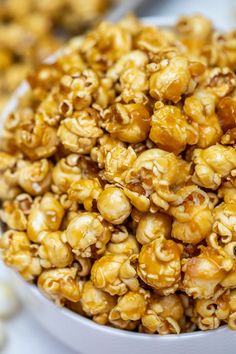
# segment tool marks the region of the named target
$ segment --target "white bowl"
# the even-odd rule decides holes
[[[160,336],[130,332],[100,325],[65,308],[58,308],[55,304],[44,297],[35,286],[27,283],[16,274],[11,272],[13,281],[17,288],[20,296],[23,302],[29,309],[35,319],[50,333],[59,340],[75,351],[82,354],[184,354],[197,354],[201,353],[212,354],[236,354],[236,333],[223,326],[218,329],[204,332],[202,331],[184,334]],[[27,84],[24,82],[15,93],[3,113],[1,119],[2,121],[15,107],[19,96],[25,93],[28,88]],[[176,18],[154,17],[143,19],[144,23],[161,26],[172,26],[175,22]],[[52,62],[61,53],[51,56],[48,61]]]

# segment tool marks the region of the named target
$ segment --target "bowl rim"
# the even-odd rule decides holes
[[[130,331],[113,327],[106,325],[102,325],[97,323],[91,319],[81,315],[65,307],[61,307],[57,306],[54,302],[45,296],[36,285],[26,282],[19,274],[14,271],[14,276],[16,276],[22,285],[26,286],[31,293],[42,303],[46,306],[49,306],[55,310],[61,312],[61,314],[69,319],[89,328],[97,330],[103,333],[116,335],[121,337],[125,337],[130,336],[130,338],[149,340],[151,339],[164,341],[169,340],[175,341],[177,338],[182,339],[187,339],[191,337],[199,338],[207,335],[211,333],[217,334],[220,332],[226,332],[226,331],[234,333],[234,331],[229,329],[227,325],[223,325],[216,329],[209,330],[205,331],[198,331],[185,333],[161,335],[156,333],[156,334],[143,333]]]
[[[219,333],[228,331],[235,332],[227,327],[227,325],[223,325],[216,329],[176,334],[169,334],[165,335],[134,332],[105,325],[100,325],[91,319],[72,311],[65,307],[58,307],[53,301],[48,299],[39,289],[35,284],[29,283],[22,278],[17,272],[13,270],[14,274],[22,285],[26,286],[33,295],[42,303],[48,306],[55,308],[62,313],[65,317],[82,325],[103,333],[110,334],[120,337],[129,337],[138,340],[149,340],[151,339],[157,341],[175,341],[176,338],[183,339],[187,339],[191,337],[200,338],[213,333],[217,335]],[[0,128],[5,119],[13,110],[16,106],[19,98],[28,90],[29,86],[26,80],[24,80],[11,96],[0,117]],[[170,27],[174,26],[179,16],[148,16],[146,17],[141,17],[140,20],[147,25],[165,27]],[[53,63],[58,57],[64,53],[63,47],[44,60],[45,63]],[[226,24],[224,25],[221,24],[216,28],[220,28],[224,31],[229,29]]]

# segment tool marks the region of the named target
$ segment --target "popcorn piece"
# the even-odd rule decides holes
[[[168,295],[175,292],[179,285],[181,268],[181,264],[180,259],[182,250],[180,245],[171,240],[157,239],[143,246],[140,253],[138,261],[139,263],[137,271],[141,279],[147,284],[158,291],[161,294]]]
[[[0,248],[2,249],[3,259],[6,264],[7,265],[18,271],[25,280],[30,281],[34,280],[35,277],[39,275],[42,271],[39,258],[37,255],[38,250],[36,246],[30,243],[26,233],[17,231],[10,230],[4,233],[0,241]]]
[[[82,292],[83,284],[77,276],[77,268],[59,268],[54,270],[45,270],[39,275],[37,284],[40,290],[49,298],[54,300],[58,305],[62,305],[65,301],[65,300],[69,300],[73,302],[77,302],[80,300]]]
[[[109,226],[98,213],[90,212],[82,212],[71,220],[64,233],[63,240],[69,243],[74,253],[79,256],[86,257],[91,257],[95,255],[100,255],[104,253],[106,248],[106,245],[109,241],[111,237],[111,232]]]
[[[110,312],[114,307],[116,303],[115,298],[106,292],[96,288],[91,281],[87,281],[84,285],[80,302],[82,306],[83,311],[90,317],[92,317],[94,321],[100,324],[107,324],[108,320],[108,316]]]
[[[99,211],[106,221],[111,222],[111,223],[116,225],[124,222],[130,214],[131,212],[131,205],[128,199],[125,195],[122,189],[112,187],[108,187],[101,193],[98,199],[97,203],[97,207]]]
[[[107,292],[111,295],[124,295],[129,289],[133,291],[137,291],[139,287],[139,283],[137,277],[136,272],[132,264],[132,257],[130,260],[128,256],[121,254],[111,254],[103,256],[94,263],[91,272],[91,279],[94,285],[99,289],[101,289]]]
[[[215,190],[220,186],[222,178],[228,177],[231,173],[233,176],[236,165],[236,150],[233,148],[220,145],[213,145],[206,149],[196,149],[194,152],[193,157],[195,165],[195,171],[192,179],[194,183],[198,184],[198,185],[203,187],[208,188]]]

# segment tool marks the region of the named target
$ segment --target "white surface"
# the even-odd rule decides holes
[[[74,352],[64,346],[53,338],[40,327],[24,308],[23,311],[14,319],[7,323],[8,342],[4,349],[1,353],[6,354],[75,354]],[[220,23],[227,23],[229,26],[235,24],[236,20],[236,2],[232,0],[201,0],[153,0],[151,1],[147,1],[147,5],[143,6],[141,12],[142,15],[148,15],[173,16],[195,12],[200,12],[205,14]],[[6,277],[6,273],[4,267],[0,264],[0,278]],[[226,354],[235,354],[235,349],[232,345],[232,349],[228,348]],[[131,354],[135,354],[135,349],[129,353]],[[96,347],[94,352],[90,354],[97,354]],[[152,4],[152,8],[149,4],[148,3]]]

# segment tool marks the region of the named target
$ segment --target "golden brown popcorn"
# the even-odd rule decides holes
[[[75,201],[79,203],[79,204],[83,204],[85,209],[89,211],[93,209],[94,204],[98,199],[103,190],[98,178],[95,178],[91,179],[82,179],[78,181],[73,182],[70,187],[68,191],[69,200]]]
[[[141,211],[148,211],[150,205],[150,201],[149,197],[151,197],[152,202],[157,206],[167,210],[169,207],[169,202],[176,199],[174,190],[179,186],[183,185],[189,178],[189,173],[190,165],[185,161],[177,157],[173,154],[160,149],[149,149],[139,155],[133,165],[128,171],[125,180],[126,184],[125,193],[135,207]]]
[[[20,150],[28,157],[33,160],[35,160],[50,157],[56,152],[58,143],[57,133],[55,128],[50,126],[44,122],[42,115],[38,114],[31,118],[31,120],[24,124],[24,122],[20,122],[18,127],[17,125],[14,130],[16,144]]]
[[[220,122],[222,128],[225,133],[229,130],[235,128],[236,124],[236,100],[230,96],[226,96],[219,101],[217,108],[217,115]]]
[[[32,89],[39,88],[39,87],[47,91],[53,87],[61,77],[61,73],[59,69],[59,67],[57,63],[40,63],[36,72],[32,73],[33,72],[30,72],[27,78],[28,81]]]
[[[114,24],[105,21],[82,37],[75,37],[50,63],[42,64],[28,75],[27,91],[19,98],[17,105],[5,120],[0,141],[0,217],[7,231],[0,240],[4,262],[20,273],[26,280],[34,282],[51,300],[99,323],[121,329],[147,333],[170,334],[212,329],[227,323],[229,328],[236,329],[236,183],[236,54],[236,32],[221,33],[214,30],[210,21],[198,15],[181,18],[176,27],[162,28],[147,26],[132,16]],[[90,5],[92,1],[95,7],[107,0],[92,0],[87,5],[81,0],[38,1],[22,0],[22,6],[16,11],[15,0],[5,0],[0,10],[0,95],[3,101],[32,64],[58,45],[50,33],[64,24],[74,32],[79,6],[88,24],[93,16]],[[12,18],[18,23],[11,27]],[[46,11],[46,19],[40,12]]]
[[[209,42],[213,31],[213,27],[210,20],[201,15],[195,15],[191,16],[181,16],[178,20],[176,27],[179,35],[182,42],[188,49],[191,53],[196,54],[200,54],[204,45]]]
[[[86,315],[93,318],[94,321],[100,324],[107,324],[110,311],[113,309],[116,303],[116,298],[107,293],[95,287],[90,280],[84,283],[83,288],[80,303],[81,301],[82,308]]]
[[[211,42],[203,48],[203,54],[207,61],[210,66],[228,67],[235,71],[236,65],[236,59],[235,50],[236,46],[235,41],[235,30],[223,33],[218,31],[212,34]]]
[[[139,222],[138,223],[136,231],[136,237],[139,243],[143,244],[144,245],[156,239],[157,238],[169,238],[171,233],[171,218],[169,215],[161,213],[157,213],[153,214],[151,213],[147,213],[141,217]]]
[[[86,110],[75,112],[72,117],[64,119],[61,123],[57,133],[60,140],[64,147],[70,151],[75,153],[82,154],[88,154],[93,146],[95,146],[97,138],[102,136],[103,132],[98,125],[99,115],[97,111],[91,107]]]
[[[77,72],[72,74],[71,81],[70,89],[77,94],[77,93],[88,94],[93,94],[97,89],[99,85],[99,80],[98,76],[94,70],[88,69],[83,70],[80,74],[77,62],[76,65]],[[78,58],[82,61],[81,57]],[[81,65],[84,65],[83,61]],[[77,108],[79,107],[74,107]]]
[[[112,232],[111,240],[107,245],[105,254],[123,254],[129,256],[133,255],[134,254],[139,254],[139,250],[140,248],[135,236],[129,233],[126,227],[122,225],[122,226],[115,227],[117,228]]]
[[[40,274],[42,270],[39,257],[37,255],[38,250],[36,245],[31,244],[25,232],[22,232],[13,230],[9,230],[4,233],[0,240],[0,247],[2,250],[2,254],[4,262],[10,267],[18,271],[23,278],[28,281],[31,281]]]
[[[201,252],[199,256],[194,257],[184,260],[182,270],[185,273],[182,285],[182,289],[190,296],[194,296],[192,298],[207,299],[214,295],[218,284],[220,284],[227,274],[233,267],[233,262],[231,258],[225,253],[221,252],[221,250],[217,250],[210,247],[205,247],[201,246]]]
[[[235,330],[236,328],[236,312],[235,299],[236,295],[235,297],[235,291],[232,291],[233,294],[232,295],[230,299],[230,304],[232,304],[231,309],[231,313],[228,319],[228,327],[233,330]]]
[[[116,62],[112,67],[108,69],[107,74],[107,76],[113,80],[113,81],[117,81],[122,73],[127,70],[132,69],[141,69],[138,71],[143,72],[140,70],[143,70],[148,63],[148,58],[147,54],[140,50],[134,50],[124,55],[118,60]]]
[[[70,268],[61,268],[46,270],[43,271],[38,278],[37,284],[40,290],[49,298],[54,300],[58,305],[63,305],[66,299],[73,302],[77,302],[80,300],[82,292],[83,284],[79,279],[77,275],[77,267],[72,267]]]
[[[112,187],[108,186],[99,196],[97,202],[97,207],[100,213],[104,219],[111,223],[116,225],[121,224],[127,219],[131,212],[132,207],[128,199],[122,189],[116,187]]]
[[[97,144],[96,146],[92,148],[90,153],[91,157],[91,159],[97,163],[99,167],[100,168],[104,168],[106,156],[113,148],[118,148],[122,147],[125,148],[125,144],[118,139],[114,138],[107,134],[105,134],[100,138],[98,139]]]
[[[234,177],[228,177],[221,185],[221,186],[218,191],[218,196],[221,198],[223,198],[225,203],[231,203],[236,204],[236,178]]]
[[[70,221],[67,227],[63,236],[63,240],[68,243],[72,247],[73,253],[79,256],[86,257],[91,257],[103,254],[105,252],[106,246],[109,241],[111,237],[111,229],[109,225],[104,221],[100,214],[93,212],[81,212],[75,217]]]
[[[163,47],[168,46],[171,42],[169,36],[166,35],[165,29],[148,26],[142,26],[138,32],[134,39],[134,46],[139,49],[143,52],[146,53],[144,52],[158,53]]]
[[[205,85],[218,97],[223,97],[227,95],[233,91],[235,89],[236,85],[236,77],[234,72],[228,68],[227,67],[221,68],[219,68],[215,67],[215,68],[208,70],[210,71],[206,73],[206,81]]]
[[[100,80],[100,85],[97,90],[94,94],[94,98],[95,104],[94,102],[94,107],[96,107],[99,109],[103,109],[107,108],[110,104],[114,102],[115,98],[116,92],[114,88],[113,82],[111,78],[107,77],[102,77]]]
[[[132,331],[136,329],[137,329],[138,326],[140,322],[140,320],[135,321],[127,320],[122,320],[121,318],[115,319],[111,318],[111,316],[109,316],[109,323],[111,326],[119,329]]]
[[[221,282],[220,284],[223,288],[228,289],[234,289],[236,286],[236,268],[235,251],[235,243],[232,248],[233,248],[234,252],[233,258],[234,260],[233,268],[230,271]],[[232,258],[232,254],[229,254],[229,252],[226,252],[231,256]],[[226,246],[225,249],[226,251]]]
[[[179,285],[181,269],[181,259],[182,247],[178,244],[172,240],[157,239],[143,246],[140,252],[138,262],[138,267],[137,271],[140,278],[147,284],[156,290],[161,294],[168,295],[175,292]]]
[[[23,194],[18,194],[18,196],[12,201],[4,201],[2,205],[2,209],[0,211],[0,216],[2,221],[7,224],[8,227],[15,230],[22,231],[26,230],[27,226],[27,217],[30,211],[33,202],[31,197],[29,194],[25,194],[21,193]]]
[[[182,95],[191,93],[194,89],[196,85],[194,82],[193,77],[202,74],[202,69],[194,75],[191,71],[190,63],[186,57],[182,55],[175,55],[171,57],[163,59],[159,64],[156,71],[151,75],[150,80],[150,95],[156,99],[165,101],[169,100],[176,103],[180,100]]]
[[[18,177],[18,183],[21,188],[28,193],[33,196],[41,195],[48,191],[50,187],[51,183],[52,163],[46,159],[40,160],[35,162],[25,161],[24,160],[20,161],[17,167]]]
[[[75,154],[70,154],[66,156],[68,157],[63,158],[57,163],[53,169],[52,176],[53,183],[52,188],[53,192],[58,194],[63,193],[67,193],[72,184],[80,179],[84,179],[96,177],[97,167],[94,162],[87,157]]]
[[[110,107],[105,114],[104,121],[105,128],[112,136],[119,139],[124,142],[131,143],[137,143],[141,142],[147,138],[150,128],[150,115],[148,109],[142,104],[125,104],[117,103]]]
[[[190,186],[186,188],[184,194],[184,187],[180,192],[182,195],[182,200],[175,202],[169,211],[173,218],[173,222],[172,227],[171,236],[185,243],[196,244],[200,242],[208,236],[211,232],[214,218],[212,214],[213,206],[209,197],[206,192],[195,186]]]
[[[227,320],[230,313],[229,296],[225,293],[218,298],[202,299],[198,299],[196,300],[194,309],[196,318],[194,320],[197,324],[200,329],[203,330],[215,329],[219,327],[221,322]]]
[[[108,182],[113,183],[118,183],[123,184],[127,171],[133,164],[137,157],[136,153],[135,152],[131,146],[127,148],[123,146],[119,146],[117,145],[109,151],[107,153],[105,159],[105,169],[103,173],[103,175]]]
[[[222,178],[224,178],[230,175],[234,175],[236,166],[236,150],[232,147],[225,146],[218,144],[220,145],[213,145],[208,148],[204,149],[195,149],[193,156],[193,160],[195,165],[195,169],[194,174],[192,178],[193,182],[203,187],[208,188],[215,190],[220,186]]]
[[[215,113],[215,109],[216,97],[211,93],[205,91],[201,92],[199,88],[198,94],[186,98],[184,104],[183,108],[186,115],[192,120],[192,124],[194,124],[195,128],[198,133],[198,137],[197,146],[201,148],[205,148],[209,146],[213,145],[220,141],[223,133],[222,130],[222,125],[218,117]]]
[[[156,333],[163,334],[180,333],[181,329],[180,323],[183,317],[184,313],[184,307],[179,296],[177,294],[173,294],[165,296],[161,296],[154,294],[150,297],[149,303],[144,315],[142,317],[142,322],[143,330],[148,333]]]
[[[118,298],[118,301],[111,311],[109,315],[109,321],[113,324],[118,327],[124,328],[130,321],[137,321],[141,319],[145,312],[148,302],[150,296],[149,292],[143,289],[139,289],[138,291],[130,291],[123,295]]]
[[[17,160],[17,156],[13,156],[3,151],[1,151],[0,154],[0,171],[3,172],[10,168],[13,168],[16,164]]]
[[[236,204],[223,202],[216,207],[213,212],[214,219],[213,230],[224,239],[228,242],[232,240],[236,240]]]
[[[124,295],[129,290],[133,291],[137,291],[139,287],[139,283],[137,277],[136,271],[132,264],[133,260],[133,256],[129,257],[123,254],[110,254],[101,257],[100,259],[96,260],[92,267],[91,272],[91,279],[93,283],[96,287],[105,291],[112,295]]]
[[[236,143],[236,128],[231,128],[233,129],[230,129],[223,135],[221,139],[221,143],[224,145],[235,145]]]
[[[70,200],[68,194],[64,193],[59,196],[59,199],[58,199],[63,208],[68,212],[76,212],[78,209],[78,203],[75,201]],[[64,223],[65,218],[64,216],[63,223]]]
[[[96,71],[105,70],[112,64],[124,55],[130,52],[132,43],[131,34],[129,31],[118,24],[118,25],[107,22],[102,22],[97,28],[92,31],[85,37],[81,43],[79,48],[84,55],[88,64]]]
[[[42,241],[43,233],[41,236],[41,231],[55,231],[59,230],[64,214],[64,209],[56,198],[50,193],[46,193],[43,197],[35,200],[29,213],[27,229],[27,234],[30,240],[37,243]]]
[[[152,141],[156,143],[157,147],[167,151],[173,152],[177,155],[185,149],[187,144],[189,145],[193,145],[197,144],[198,140],[198,131],[197,126],[188,122],[187,118],[181,111],[178,107],[169,105],[164,105],[161,103],[156,104],[154,113],[151,120],[151,130],[149,136]]]
[[[136,68],[130,68],[123,71],[120,76],[120,86],[119,90],[121,91],[120,97],[125,103],[134,102],[137,104],[146,103],[148,102],[147,92],[149,87],[148,76],[147,78],[147,73]]]
[[[42,237],[41,243],[38,252],[39,256],[41,259],[41,265],[45,268],[55,268],[53,267],[61,268],[69,266],[72,263],[73,259],[72,251],[69,245],[62,241],[62,231],[56,231],[52,232],[50,231],[46,231],[41,233]]]
[[[18,186],[17,179],[17,175],[15,172],[15,170],[17,162],[17,156],[13,156],[3,151],[0,151],[0,199],[3,200],[9,200],[13,199],[16,195],[20,193],[20,190]]]

